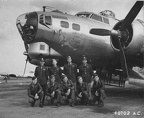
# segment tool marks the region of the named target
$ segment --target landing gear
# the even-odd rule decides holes
[[[110,85],[114,86],[123,87],[125,86],[125,79],[124,79],[122,70],[115,70],[111,71],[102,71],[101,76],[102,79],[106,85]]]

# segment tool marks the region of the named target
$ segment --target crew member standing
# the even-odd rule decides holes
[[[43,58],[42,58],[40,62],[40,65],[37,67],[36,67],[34,75],[37,77],[38,82],[41,86],[43,90],[44,94],[43,101],[42,103],[44,104],[45,96],[47,85],[48,76],[49,76],[48,70],[44,65],[45,62]]]
[[[58,66],[57,65],[57,60],[56,59],[52,59],[52,64],[53,66],[49,68],[50,76],[53,75],[55,76],[55,81],[59,83],[60,84],[61,83],[61,79],[62,71],[60,67]]]
[[[85,81],[88,85],[88,87],[89,99],[91,99],[91,81],[93,74],[93,70],[91,65],[87,63],[87,59],[84,55],[82,61],[83,64],[79,66],[79,75],[82,76],[84,83]]]
[[[77,65],[74,63],[72,63],[72,59],[70,55],[69,57],[68,55],[67,60],[68,63],[64,65],[64,73],[68,78],[70,80],[75,84],[77,82],[76,77],[77,79]]]

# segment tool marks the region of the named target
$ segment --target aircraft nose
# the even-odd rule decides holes
[[[36,12],[30,12],[32,13],[23,14],[18,17],[16,21],[16,24],[19,31],[21,35],[23,40],[25,41],[23,42],[30,43],[35,39],[36,32],[37,34],[38,22],[38,17]]]

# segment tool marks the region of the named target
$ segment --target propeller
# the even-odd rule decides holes
[[[123,76],[124,78],[128,78],[129,77],[128,72],[127,64],[125,55],[123,47],[120,40],[122,39],[119,37],[118,40],[120,51],[120,59],[123,72]]]
[[[98,29],[94,28],[90,30],[90,33],[95,35],[106,36],[116,37],[116,40],[118,40],[118,42],[120,50],[120,56],[121,64],[123,72],[123,74],[124,78],[128,78],[129,77],[128,72],[127,64],[125,55],[124,50],[123,44],[122,41],[125,36],[126,38],[126,36],[123,32],[133,21],[141,9],[143,5],[144,2],[142,1],[137,1],[131,9],[130,11],[122,22],[122,23],[118,30],[113,30],[115,29],[110,30],[104,29]]]
[[[133,21],[141,9],[144,3],[144,1],[137,1],[131,9],[130,11],[125,18],[120,28],[120,32],[121,31],[127,28]]]

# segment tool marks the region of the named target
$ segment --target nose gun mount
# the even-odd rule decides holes
[[[31,43],[34,39],[37,31],[38,23],[38,17],[36,12],[32,12],[32,13],[23,14],[18,17],[16,23],[16,25],[21,35],[23,40],[24,40],[25,43]]]

